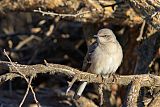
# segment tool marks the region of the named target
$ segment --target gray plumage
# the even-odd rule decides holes
[[[82,70],[88,72],[103,75],[107,74],[111,74],[115,73],[118,68],[120,65],[122,61],[123,55],[122,49],[114,34],[110,29],[105,28],[100,30],[99,30],[97,35],[94,35],[97,37],[95,42],[88,47],[88,50],[86,55],[84,59]],[[87,84],[87,82],[84,82],[79,86],[78,90],[75,94],[74,98],[76,99],[80,97]]]

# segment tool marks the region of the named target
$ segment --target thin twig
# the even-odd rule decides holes
[[[32,93],[35,101],[38,107],[41,107],[39,102],[36,97],[36,95],[32,87],[30,87]],[[30,84],[30,86],[31,86],[31,85]]]
[[[43,11],[42,12],[41,8],[38,8],[38,10],[34,10],[34,12],[42,13],[43,17],[45,15],[55,16],[66,17],[77,17],[84,14],[89,13],[91,11],[78,12],[80,13],[72,14],[63,14],[47,11],[49,12]]]
[[[27,82],[28,84],[28,80],[24,74],[20,72],[16,66],[14,64],[6,52],[4,48],[4,53],[9,60],[13,67],[15,67],[15,68],[17,71]]]
[[[144,20],[140,29],[140,33],[137,39],[137,41],[139,41],[143,40],[144,26],[145,28],[146,21]]]
[[[75,75],[71,82],[68,82],[68,87],[66,91],[66,96],[72,87],[74,83],[77,79],[77,75],[76,77]]]
[[[20,71],[14,64],[6,52],[4,48],[4,53],[9,60],[12,65],[16,70],[25,80],[28,84],[31,90],[34,97],[34,99],[36,103],[38,106],[39,107],[40,107],[40,105],[36,98],[35,99],[36,95],[35,97],[35,91],[34,93],[33,89],[31,85],[29,85],[29,81],[26,76],[22,73]]]
[[[27,89],[25,94],[19,106],[19,107],[23,107],[22,106],[29,92],[30,87],[33,77],[32,75],[29,81]]]

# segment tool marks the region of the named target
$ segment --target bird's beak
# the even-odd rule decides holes
[[[96,38],[99,36],[97,35],[92,36],[95,38]]]

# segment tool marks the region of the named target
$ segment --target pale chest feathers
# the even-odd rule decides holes
[[[91,57],[91,65],[89,69],[89,73],[90,72],[98,74],[107,74],[114,73],[118,68],[121,63],[123,55],[122,54],[121,46],[120,48],[117,48],[121,45],[117,44],[119,45],[113,45],[115,46],[111,45],[111,47],[109,43],[105,48],[100,48],[98,45],[97,47],[93,53]],[[118,53],[120,54],[117,54]]]

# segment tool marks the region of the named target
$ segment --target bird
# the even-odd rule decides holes
[[[96,38],[95,42],[94,42],[89,46],[85,57],[83,62],[82,71],[91,73],[96,74],[102,75],[107,75],[114,74],[120,65],[122,61],[123,57],[122,47],[121,46],[117,40],[115,35],[112,30],[107,28],[102,28],[104,29],[100,29],[97,34],[97,35],[92,36]],[[87,84],[87,81],[85,81],[81,83],[78,89],[75,93],[73,98],[76,99],[80,98],[81,95],[85,88]]]

